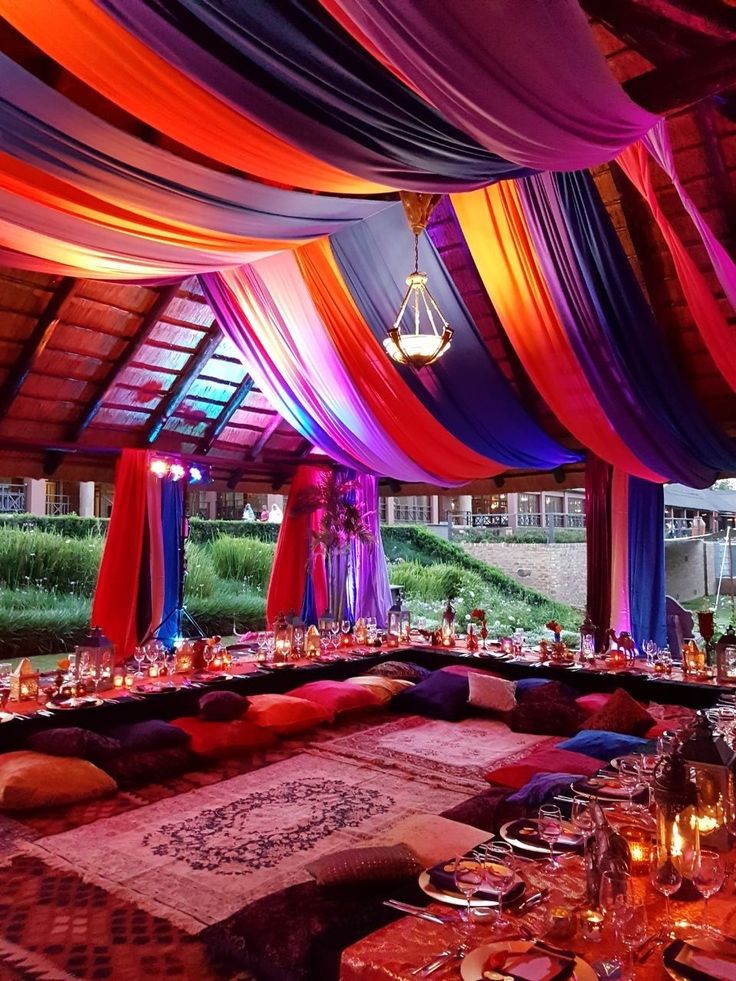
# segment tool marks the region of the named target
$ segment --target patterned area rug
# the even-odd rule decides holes
[[[483,775],[496,765],[514,763],[535,748],[556,743],[560,739],[512,732],[504,722],[491,719],[469,719],[459,722],[448,722],[410,716],[362,731],[321,743],[310,750],[318,755],[367,762],[377,766],[395,768],[416,778],[433,782],[440,786],[477,791],[488,787]]]
[[[194,932],[219,921],[260,896],[308,878],[303,867],[317,856],[356,844],[417,811],[436,814],[459,803],[464,795],[366,766],[302,754],[263,769],[149,805],[28,844],[31,852],[64,869],[71,861],[76,872],[121,897]]]
[[[85,881],[73,871],[61,871],[32,856],[22,854],[0,869],[2,888],[0,895],[0,979],[51,981],[76,978],[92,981],[139,981],[144,978],[165,978],[169,981],[217,981],[232,975],[220,973],[210,965],[203,942],[156,917]]]

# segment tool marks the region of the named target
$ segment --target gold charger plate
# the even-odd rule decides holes
[[[427,869],[419,875],[418,882],[419,886],[425,894],[438,901],[452,905],[465,907],[467,903],[465,896],[458,892],[442,890],[432,884]],[[493,908],[498,906],[498,902],[494,900],[471,897],[470,905],[475,908]],[[523,897],[526,887],[520,876],[516,875],[516,880],[511,889],[516,889],[520,883],[524,888],[513,898],[516,902]]]
[[[521,819],[515,819],[503,825],[499,830],[499,834],[502,839],[513,846],[537,854],[545,856],[549,856],[549,845],[539,846],[531,843],[523,838],[512,835],[509,831],[510,826],[517,823]],[[579,837],[579,833],[571,822],[564,820],[562,822],[562,829],[564,834],[573,834]],[[577,854],[573,849],[560,849],[555,846],[553,850],[554,855],[558,857],[571,854]],[[537,818],[531,818],[526,822],[531,825],[537,823]]]
[[[460,966],[460,970],[462,981],[482,981],[482,971],[488,957],[495,952],[505,951],[509,953],[524,953],[534,945],[534,941],[521,940],[517,941],[501,941],[477,947],[465,956]],[[588,962],[576,956],[574,968],[574,981],[597,981],[597,975]]]

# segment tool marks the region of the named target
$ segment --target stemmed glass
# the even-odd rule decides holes
[[[571,819],[573,824],[582,836],[586,837],[592,833],[594,825],[593,815],[590,806],[590,799],[578,796],[573,799],[571,814]]]
[[[628,800],[624,809],[630,812],[636,810],[633,800],[635,794],[642,789],[640,766],[640,757],[635,755],[629,755],[620,758],[618,762],[618,771],[621,782],[628,792]]]
[[[645,640],[642,645],[642,648],[646,657],[647,668],[653,669],[654,664],[658,651],[658,644],[653,640]]]
[[[556,869],[560,866],[555,857],[554,850],[554,845],[561,836],[562,832],[562,820],[560,808],[555,805],[545,804],[540,807],[538,814],[538,829],[540,837],[549,844],[549,859],[548,864],[550,868]]]
[[[339,645],[340,623],[336,620],[332,620],[329,627],[331,638],[331,647],[336,650]]]
[[[486,862],[484,867],[489,886],[498,894],[495,916],[493,922],[494,930],[502,929],[508,926],[510,921],[504,917],[503,912],[504,899],[515,878],[513,847],[509,843],[500,841],[488,844],[483,851]]]
[[[627,949],[628,955],[626,967],[626,976],[631,979],[635,979],[634,952],[647,938],[648,926],[647,910],[644,903],[640,901],[629,901],[620,906],[616,911],[616,924],[619,939]]]
[[[454,883],[457,889],[465,897],[467,905],[462,911],[461,916],[467,931],[471,931],[474,927],[471,916],[472,907],[471,900],[481,887],[485,877],[484,866],[480,861],[462,856],[456,856],[453,868]]]
[[[709,936],[719,936],[718,931],[708,923],[708,906],[710,897],[718,892],[723,885],[725,878],[725,866],[722,856],[713,849],[701,849],[694,865],[692,879],[694,885],[703,896],[705,900],[703,914],[702,932]]]
[[[209,644],[205,644],[203,654],[203,658],[205,663],[206,669],[209,673],[211,663],[215,655],[215,651],[213,646]]]
[[[144,647],[139,645],[134,649],[133,656],[137,664],[138,668],[136,673],[136,677],[143,677],[144,675],[142,668],[142,665],[145,660],[147,655]]]
[[[624,909],[631,896],[631,879],[627,873],[616,871],[607,871],[602,874],[599,890],[599,906],[606,919],[616,932],[620,925],[619,915]]]
[[[678,891],[682,884],[682,876],[681,872],[674,862],[671,855],[667,851],[657,848],[654,852],[650,866],[650,883],[658,892],[665,896],[665,912],[666,928],[669,932],[672,926],[670,897]]]

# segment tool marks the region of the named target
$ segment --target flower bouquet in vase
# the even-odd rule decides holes
[[[471,622],[471,626],[474,625],[481,639],[481,649],[485,652],[487,649],[487,641],[488,633],[486,615],[486,611],[480,608],[476,608],[470,611],[469,617]],[[475,649],[477,649],[477,640],[475,644]],[[469,637],[470,635],[470,627],[469,629]]]

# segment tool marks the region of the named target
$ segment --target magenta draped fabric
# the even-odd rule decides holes
[[[610,492],[612,473],[612,466],[593,454],[589,454],[586,460],[585,480],[586,504],[586,541],[587,575],[586,602],[587,613],[597,628],[596,637],[596,650],[602,650],[605,645],[605,634],[611,622],[611,521]]]
[[[374,537],[372,542],[363,542],[356,540],[351,541],[348,571],[348,605],[353,610],[355,618],[364,617],[375,617],[379,628],[385,628],[387,621],[387,612],[391,603],[391,596],[387,563],[381,536],[379,511],[378,482],[376,476],[357,473],[355,477],[358,499],[363,503],[365,524]]]
[[[327,9],[335,12],[344,26],[354,25],[356,40],[367,40],[382,59],[449,120],[488,149],[510,161],[530,168],[565,170],[586,168],[606,161],[647,132],[657,119],[631,101],[610,73],[577,0],[454,0],[449,7],[445,0],[322,0]]]

